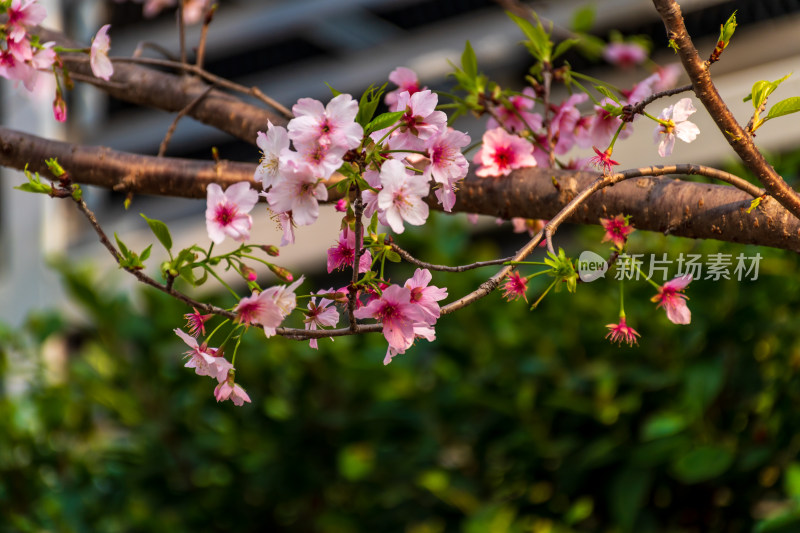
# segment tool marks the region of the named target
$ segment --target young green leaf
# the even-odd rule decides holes
[[[762,80],[758,81],[753,85],[750,96],[754,109],[759,109],[769,96],[773,92],[777,89],[777,87],[791,75],[791,73],[779,79],[771,82],[766,80]],[[749,100],[746,97],[744,101]]]
[[[405,110],[400,111],[389,112],[379,115],[368,124],[365,128],[365,135],[368,135],[376,131],[392,126],[405,114]]]
[[[581,33],[586,33],[590,32],[594,24],[596,15],[596,10],[594,4],[589,4],[582,7],[575,11],[572,18],[571,27],[574,32]]]
[[[620,103],[618,98],[611,90],[604,86],[600,85],[595,85],[594,87],[598,92],[611,99],[618,104]]]
[[[507,14],[517,25],[523,32],[528,39],[525,45],[536,59],[541,62],[550,62],[552,58],[551,53],[553,44],[548,33],[537,18],[536,25],[525,19],[517,16],[507,11]]]
[[[166,224],[159,220],[149,218],[141,212],[140,216],[146,220],[151,230],[167,251],[170,251],[172,246],[172,239],[168,228]]]
[[[462,69],[467,76],[472,79],[476,78],[478,73],[477,64],[477,59],[474,51],[468,39],[466,42],[465,48],[462,54],[461,61]]]
[[[774,104],[769,111],[766,119],[770,119],[794,113],[800,111],[800,97],[790,97]]]

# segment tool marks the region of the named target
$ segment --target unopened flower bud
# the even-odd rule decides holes
[[[346,199],[342,198],[342,199],[338,200],[335,205],[335,210],[338,212],[345,212],[347,209],[347,204]]]
[[[286,269],[273,264],[269,264],[269,269],[277,276],[283,280],[290,282],[294,280],[293,274]]]
[[[250,282],[254,282],[257,278],[257,274],[255,270],[251,268],[246,266],[242,266],[241,273],[246,280]]]
[[[264,251],[269,255],[275,257],[279,256],[279,249],[277,246],[273,245],[262,245],[261,248]]]
[[[60,122],[65,122],[67,117],[67,110],[66,103],[63,98],[60,92],[58,92],[54,101],[53,102],[53,111],[55,119]]]

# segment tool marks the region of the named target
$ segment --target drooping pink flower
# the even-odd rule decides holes
[[[264,190],[266,190],[277,182],[280,177],[285,165],[285,160],[281,160],[281,156],[288,152],[290,143],[287,130],[283,127],[274,125],[268,120],[267,134],[261,131],[257,132],[257,146],[261,150],[262,156],[259,164],[255,171],[254,178],[261,181]]]
[[[6,25],[9,41],[19,42],[26,37],[28,27],[37,25],[45,19],[47,14],[45,7],[37,3],[36,0],[12,0],[8,7]]]
[[[213,377],[219,381],[224,380],[232,366],[223,356],[216,357],[217,349],[208,348],[206,344],[199,345],[196,339],[179,329],[173,331],[189,346],[190,350],[185,354],[189,359],[185,365],[186,368],[194,368],[197,375]]]
[[[269,192],[264,193],[272,210],[278,213],[286,213],[291,211],[292,221],[300,226],[313,224],[317,220],[319,213],[319,201],[328,199],[328,191],[323,181],[315,175],[308,165],[292,162],[286,166],[285,177],[272,187]]]
[[[503,287],[503,297],[507,299],[507,301],[513,301],[522,298],[527,302],[526,292],[528,284],[528,280],[515,271],[508,276]]]
[[[296,307],[296,297],[295,292],[298,286],[304,282],[304,276],[300,276],[298,279],[289,285],[278,285],[270,287],[264,290],[263,293],[274,301],[284,316],[288,316]]]
[[[628,235],[634,231],[634,227],[630,224],[628,219],[622,215],[619,214],[612,218],[601,218],[600,221],[602,226],[606,231],[600,243],[611,241],[616,248],[621,250],[627,241]]]
[[[658,124],[654,132],[654,139],[658,144],[658,152],[661,157],[669,156],[673,149],[676,137],[687,143],[694,141],[700,132],[698,126],[688,120],[688,117],[696,111],[690,98],[683,98],[675,104],[665,108],[659,116],[660,119],[665,120],[668,124]]]
[[[470,144],[469,135],[451,128],[448,129],[433,137],[426,142],[425,146],[430,162],[423,175],[427,179],[433,178],[438,183],[451,185],[465,177],[467,173],[469,164],[460,149]]]
[[[542,126],[542,117],[540,114],[531,112],[535,103],[535,92],[531,87],[527,87],[523,90],[521,95],[509,96],[508,101],[510,108],[504,105],[492,106],[493,115],[487,120],[486,130],[502,127],[512,133],[516,133],[521,132],[527,129],[533,132],[539,130]]]
[[[659,287],[659,292],[650,300],[659,304],[656,307],[663,307],[666,312],[668,320],[676,324],[689,324],[691,320],[691,313],[685,301],[688,297],[682,293],[692,280],[692,275],[684,275],[673,279]]]
[[[610,329],[605,338],[609,339],[612,342],[616,342],[620,344],[624,342],[631,346],[638,343],[637,337],[641,336],[638,332],[626,324],[626,320],[624,316],[621,316],[619,323],[607,324],[606,327]]]
[[[254,291],[251,296],[241,298],[239,302],[234,309],[237,316],[237,321],[248,324],[260,324],[263,328],[267,337],[273,336],[275,328],[279,327],[285,317],[284,314],[275,301],[266,291],[256,292]]]
[[[404,231],[403,221],[416,226],[424,224],[429,214],[428,205],[421,199],[429,194],[429,183],[423,178],[411,175],[406,170],[402,162],[392,159],[384,162],[380,172],[380,177],[382,189],[378,195],[378,207],[383,213],[389,226],[398,234]]]
[[[354,316],[359,319],[374,318],[383,323],[383,333],[390,347],[401,354],[414,343],[414,324],[424,320],[424,314],[420,307],[411,302],[411,292],[408,288],[392,285],[385,289],[380,297],[372,300],[365,306],[355,311]]]
[[[229,375],[228,379],[218,384],[214,391],[215,398],[217,402],[228,400],[230,400],[237,406],[241,406],[246,402],[251,403],[250,397],[242,387],[233,381],[233,376]]]
[[[200,334],[205,335],[205,322],[213,316],[212,314],[202,314],[193,307],[193,312],[191,313],[184,314],[184,317],[187,321],[186,327],[189,329],[189,333],[196,338]]]
[[[415,325],[413,329],[415,340],[425,338],[428,342],[432,342],[436,339],[435,335],[435,331],[432,327],[423,325]],[[399,352],[390,345],[387,349],[383,362],[384,365],[388,365],[397,354],[404,353],[404,351]]]
[[[93,73],[96,77],[103,79],[107,81],[113,74],[114,70],[113,65],[108,56],[110,48],[110,38],[107,33],[111,25],[107,24],[100,28],[93,39],[90,51],[90,66]]]
[[[337,245],[328,249],[327,269],[329,273],[349,267],[353,266],[355,250],[355,233],[347,228],[340,232]],[[363,237],[361,240],[361,254],[359,260],[359,272],[362,273],[369,271],[372,263],[372,259],[369,250],[363,250]]]
[[[514,135],[509,134],[500,127],[484,132],[482,148],[475,155],[474,162],[482,167],[475,172],[478,177],[507,176],[513,169],[536,166],[537,162],[532,154],[533,150],[532,144],[526,140]]]
[[[412,95],[421,90],[417,74],[411,69],[404,67],[398,67],[389,74],[388,79],[397,85],[398,88],[385,94],[384,100],[390,111],[398,111],[397,105],[399,94],[403,92],[407,92]]]
[[[641,64],[647,59],[648,53],[646,49],[637,43],[631,42],[628,43],[614,42],[608,44],[603,52],[604,59],[613,65],[624,68],[629,68]]]
[[[355,118],[358,111],[358,103],[348,94],[340,94],[332,99],[324,108],[320,101],[309,98],[302,98],[293,106],[292,111],[295,116],[288,124],[288,136],[296,144],[309,144],[334,145],[347,150],[355,148],[360,144],[363,133],[362,126],[355,122]]]
[[[671,89],[675,87],[679,78],[683,75],[684,71],[680,63],[671,63],[671,64],[658,68],[656,73],[658,78],[653,85],[653,92],[659,92]]]
[[[325,327],[335,327],[339,320],[339,314],[335,307],[331,307],[333,301],[325,298],[321,298],[318,303],[315,298],[311,298],[307,306],[308,310],[304,322],[304,326],[306,330],[314,330]],[[318,349],[318,343],[315,337],[310,340],[310,347],[314,349]]]
[[[278,218],[282,231],[282,236],[280,246],[285,246],[295,243],[294,224],[290,213],[280,213]]]
[[[431,273],[426,269],[417,268],[413,276],[405,282],[404,287],[411,291],[411,296],[410,300],[412,304],[416,304],[421,309],[423,318],[421,322],[429,326],[434,325],[438,319],[441,313],[440,307],[437,302],[445,299],[448,295],[447,289],[429,285],[432,279]]]
[[[220,186],[214,183],[207,185],[207,201],[206,220],[209,237],[214,243],[221,244],[227,235],[237,241],[244,241],[248,239],[250,230],[252,226],[252,219],[249,213],[258,201],[258,193],[250,187],[249,182],[240,182],[230,186],[223,192]]]
[[[602,152],[594,146],[591,146],[597,155],[590,159],[590,164],[605,174],[611,174],[614,165],[619,165],[619,163],[611,159],[611,149]]]

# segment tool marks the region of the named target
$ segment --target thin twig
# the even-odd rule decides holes
[[[159,147],[158,157],[163,157],[170,141],[174,133],[181,118],[190,112],[201,100],[207,96],[214,87],[213,85],[209,85],[205,90],[193,100],[176,115]]]
[[[784,180],[766,160],[754,143],[752,137],[741,127],[720,95],[710,76],[709,67],[699,55],[686,28],[680,7],[675,0],[653,0],[653,4],[661,17],[666,29],[668,38],[675,43],[679,57],[694,87],[696,95],[717,125],[726,140],[749,170],[754,173],[759,180],[776,200],[796,217],[800,219],[800,194],[787,184]]]
[[[185,64],[168,60],[149,58],[113,57],[109,58],[114,62],[132,63],[166,67],[194,74],[213,84],[238,92],[256,97],[264,103],[272,107],[289,119],[294,118],[292,112],[284,106],[270,97],[264,94],[261,90],[256,87],[249,88],[221,77],[215,75],[195,65]],[[88,61],[88,58],[79,60]]]
[[[183,0],[178,0],[177,20],[179,32],[180,52],[180,60],[181,64],[187,64],[187,59],[185,34],[184,11]]]
[[[150,48],[157,51],[166,58],[170,60],[177,61],[177,59],[168,49],[157,43],[143,41],[138,44],[131,57],[137,58],[141,57],[145,48]]]
[[[552,244],[552,236],[563,221],[570,217],[591,195],[602,189],[626,180],[641,177],[649,177],[660,176],[667,174],[697,174],[721,180],[734,185],[755,197],[763,196],[763,191],[743,179],[726,172],[701,165],[689,165],[652,166],[626,170],[615,174],[601,176],[578,194],[547,223],[543,229],[518,251],[510,261],[515,262],[523,261],[527,256],[535,250],[544,238],[548,236],[548,248],[550,252],[555,253]],[[488,295],[498,287],[503,278],[513,270],[514,265],[507,265],[473,291],[461,298],[442,307],[440,312],[444,315],[456,311]]]
[[[692,84],[688,84],[683,86],[655,93],[634,105],[630,108],[631,115],[641,114],[646,106],[658,99],[671,96],[692,90],[693,88]]]
[[[203,67],[208,32],[211,21],[212,22],[214,14],[219,4],[213,3],[206,10],[197,49],[195,65],[199,68]]]
[[[414,257],[411,254],[394,243],[390,243],[391,249],[400,255],[402,259],[416,266],[436,271],[451,272],[462,272],[488,266],[500,265],[511,260],[511,257],[472,263],[471,264],[454,266],[439,265],[425,262]]]

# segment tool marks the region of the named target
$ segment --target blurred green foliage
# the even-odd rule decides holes
[[[758,281],[694,281],[687,290],[694,319],[689,326],[673,326],[649,299],[655,291],[646,282],[626,283],[627,322],[642,334],[640,346],[619,348],[606,342],[604,324],[617,320],[618,294],[613,280],[579,284],[577,294],[550,294],[533,313],[523,302],[505,303],[498,293],[438,323],[436,343],[421,343],[384,368],[385,341],[378,335],[322,341],[318,352],[299,342],[264,338],[258,329],[247,334],[237,357],[237,377],[254,401],[241,408],[213,401],[213,381],[182,367],[185,347],[172,330],[183,325],[184,305],[148,288],[127,297],[89,269],[62,267],[66,287],[88,320],[71,322],[54,312],[32,316],[23,330],[0,329],[0,531],[33,532],[314,531],[332,533],[375,531],[416,533],[589,532],[800,532],[800,379],[800,328],[798,258],[787,252],[672,239],[636,231],[631,238],[631,251],[679,253],[762,253]],[[423,231],[411,232],[403,240],[417,255],[449,264],[497,257],[503,244],[497,233],[475,238],[468,248],[462,217],[437,216]],[[458,275],[435,274],[434,284],[449,287],[451,298],[464,294],[486,279],[486,269]],[[598,227],[558,235],[565,249],[604,251]],[[549,280],[535,278],[528,296],[535,298]],[[332,283],[322,278],[313,286],[326,287]]]

